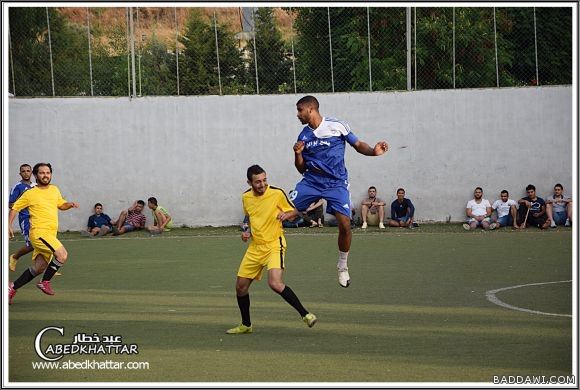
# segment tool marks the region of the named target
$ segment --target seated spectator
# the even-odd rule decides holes
[[[94,207],[94,214],[89,217],[87,226],[87,230],[81,231],[81,235],[89,237],[100,236],[104,236],[112,230],[112,226],[111,219],[108,215],[103,213],[103,207],[101,203],[96,203]]]
[[[500,199],[496,200],[492,205],[492,209],[496,211],[497,215],[496,227],[498,228],[504,226],[512,225],[516,229],[518,228],[517,221],[517,203],[514,199],[509,199],[509,194],[507,190],[502,190],[500,194]]]
[[[320,199],[316,202],[312,202],[306,210],[306,216],[314,222],[310,227],[315,227],[317,226],[321,228],[324,226],[324,212],[323,208],[324,200]]]
[[[518,210],[518,223],[520,229],[524,229],[529,226],[535,226],[541,229],[547,229],[550,225],[551,221],[546,214],[546,205],[544,200],[536,195],[536,189],[534,185],[530,184],[526,188],[527,196],[519,200],[518,203],[520,206]]]
[[[366,229],[368,225],[374,226],[378,225],[380,229],[384,229],[385,227],[383,223],[384,217],[384,210],[385,202],[380,199],[376,197],[377,193],[376,187],[372,186],[368,190],[368,198],[362,201],[361,205],[362,227],[364,229]]]
[[[468,202],[466,207],[467,223],[463,224],[463,228],[466,230],[470,230],[475,229],[479,226],[486,230],[493,230],[497,225],[491,222],[492,207],[488,200],[483,198],[483,191],[481,187],[477,187],[474,191],[474,198]]]
[[[124,210],[120,213],[119,217],[116,221],[112,222],[113,235],[117,236],[131,231],[143,229],[145,227],[146,219],[145,215],[142,214],[145,204],[144,200],[137,200],[128,210]]]
[[[572,200],[570,197],[563,194],[563,186],[557,183],[554,187],[554,194],[546,199],[546,213],[551,222],[551,227],[554,228],[558,225],[571,226],[572,218]]]
[[[163,206],[159,206],[156,198],[151,196],[148,200],[148,206],[152,211],[154,222],[153,226],[150,226],[147,228],[151,234],[160,234],[165,231],[165,232],[170,231],[173,226],[172,222],[172,218],[168,212]]]
[[[407,198],[405,198],[405,191],[403,188],[399,188],[396,193],[398,197],[391,204],[391,219],[388,224],[393,227],[406,227],[412,229],[414,226],[414,220],[413,222],[415,208],[411,201]]]

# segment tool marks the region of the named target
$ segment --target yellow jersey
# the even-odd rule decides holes
[[[68,202],[62,196],[60,190],[54,185],[50,184],[48,187],[40,188],[37,186],[25,191],[12,206],[12,210],[19,211],[28,207],[30,215],[31,230],[47,230],[58,231],[58,207]]]
[[[263,195],[259,196],[255,195],[252,189],[247,190],[242,196],[243,209],[245,216],[246,214],[249,218],[253,243],[260,244],[268,243],[279,239],[283,234],[282,222],[278,218],[279,212],[289,212],[294,210],[294,206],[282,189],[269,185]]]

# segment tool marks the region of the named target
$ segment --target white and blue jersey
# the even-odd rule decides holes
[[[20,211],[18,215],[19,219],[19,225],[25,240],[27,246],[31,245],[29,240],[30,222],[30,217],[28,207]],[[35,186],[33,183],[29,184],[21,182],[18,182],[13,188],[10,193],[9,200],[9,204],[10,206],[27,190]]]
[[[348,179],[348,173],[344,162],[345,146],[346,141],[352,146],[359,140],[351,131],[347,123],[336,119],[325,117],[317,128],[313,130],[309,125],[305,126],[298,137],[298,141],[304,142],[304,149],[302,153],[305,163],[306,170],[303,174],[303,180],[297,184],[296,188],[291,194],[291,199],[298,210],[303,211],[312,203],[322,198],[327,201],[327,213],[333,214],[337,212],[351,217],[350,198]]]
[[[306,125],[298,137],[298,141],[303,141],[305,146],[302,154],[306,164],[306,171],[303,176],[325,177],[332,178],[342,181],[348,181],[348,173],[344,162],[345,146],[345,141],[353,145],[359,140],[351,131],[347,123],[333,118],[324,118],[316,130]]]

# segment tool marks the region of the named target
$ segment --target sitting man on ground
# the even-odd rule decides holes
[[[94,206],[94,214],[89,217],[87,225],[87,230],[81,231],[81,235],[87,237],[104,236],[112,230],[112,226],[111,219],[108,215],[103,213],[103,207],[101,203],[96,203]]]
[[[407,198],[405,198],[405,191],[403,188],[399,188],[396,193],[398,197],[391,204],[391,219],[388,224],[393,227],[405,227],[413,229],[414,225],[414,220],[413,222],[415,208],[411,201]]]
[[[113,235],[117,236],[131,231],[143,229],[145,227],[146,219],[145,215],[142,214],[145,204],[144,200],[137,200],[128,210],[124,210],[120,213],[119,217],[116,221],[112,222]]]
[[[536,195],[536,189],[534,185],[530,184],[526,187],[527,196],[517,201],[521,205],[518,210],[518,222],[520,229],[524,229],[529,226],[535,226],[541,229],[547,229],[550,225],[551,221],[546,214],[546,204],[544,200]]]
[[[551,221],[551,227],[554,228],[558,225],[571,226],[572,216],[572,200],[570,197],[563,194],[563,186],[559,183],[554,186],[554,194],[546,199],[546,210],[547,216]]]
[[[379,198],[376,197],[377,193],[376,187],[372,186],[368,190],[368,198],[362,201],[361,206],[362,224],[362,228],[366,229],[368,225],[374,226],[378,225],[380,229],[384,229],[385,227],[383,223],[384,217],[384,210],[385,202]]]
[[[154,219],[154,225],[147,228],[151,234],[160,234],[165,231],[165,232],[170,231],[173,227],[172,218],[168,212],[163,206],[159,206],[156,198],[151,196],[148,200],[148,207],[152,210],[152,214]]]
[[[506,190],[502,190],[500,194],[500,199],[496,200],[492,205],[492,209],[496,211],[497,215],[496,227],[498,228],[504,226],[512,225],[516,230],[518,227],[517,222],[517,203],[514,199],[509,199],[509,192]]]
[[[308,218],[312,220],[311,227],[315,227],[317,226],[321,228],[324,226],[324,211],[323,209],[324,199],[321,198],[316,202],[311,203],[306,210],[306,214]]]
[[[477,187],[474,191],[474,198],[467,203],[466,210],[466,214],[468,218],[467,223],[463,224],[463,228],[466,230],[471,230],[475,229],[479,226],[486,230],[492,230],[496,228],[497,224],[495,223],[490,223],[491,221],[492,208],[490,202],[486,199],[483,198],[483,190],[481,187]]]

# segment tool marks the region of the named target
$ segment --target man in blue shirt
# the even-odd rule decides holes
[[[397,199],[391,203],[391,219],[388,224],[393,227],[407,227],[412,229],[414,225],[413,226],[414,213],[415,209],[412,203],[409,199],[405,198],[405,191],[403,188],[397,189]]]
[[[291,199],[298,210],[303,212],[312,203],[322,198],[327,201],[327,213],[335,215],[339,230],[338,242],[339,252],[339,259],[337,264],[339,284],[343,287],[348,287],[350,283],[347,261],[352,237],[350,221],[352,214],[347,170],[344,163],[345,142],[349,143],[358,153],[369,156],[378,156],[384,154],[388,149],[388,144],[384,141],[380,141],[373,147],[358,139],[351,131],[347,123],[336,119],[321,116],[317,99],[312,96],[305,96],[296,103],[297,109],[297,116],[301,123],[306,125],[301,132],[293,148],[295,155],[295,167],[303,175],[303,179],[298,183],[291,195]]]
[[[16,269],[18,259],[23,256],[33,251],[33,248],[29,240],[29,235],[30,225],[28,208],[25,208],[18,213],[19,226],[25,241],[25,245],[19,249],[16,253],[10,255],[9,262],[9,267],[11,271],[15,271]],[[11,208],[13,204],[21,195],[21,194],[35,185],[31,182],[32,168],[29,164],[22,164],[20,167],[19,172],[21,179],[11,190],[9,198],[9,208]]]
[[[101,203],[95,203],[94,210],[95,214],[90,216],[88,220],[87,227],[87,231],[81,231],[81,235],[90,237],[99,236],[103,236],[110,232],[112,228],[111,219],[108,215],[103,213],[103,207]]]
[[[529,226],[535,226],[541,229],[546,229],[550,226],[551,222],[550,218],[547,217],[546,210],[546,204],[544,200],[536,195],[536,189],[534,185],[530,184],[526,187],[527,196],[519,200],[517,203],[525,207],[519,207],[518,212],[519,229],[524,229]]]

